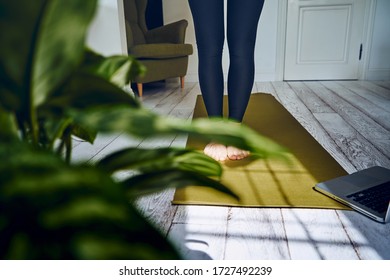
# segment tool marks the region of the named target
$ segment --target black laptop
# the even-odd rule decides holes
[[[347,175],[316,184],[314,189],[342,203],[347,205],[365,215],[381,223],[386,223],[390,221],[390,169],[382,167],[377,166],[366,169]]]

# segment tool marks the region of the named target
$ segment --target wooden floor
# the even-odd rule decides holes
[[[286,259],[390,259],[390,224],[379,224],[353,211],[301,209],[278,209],[195,206],[171,206],[174,190],[167,191],[140,199],[136,204],[140,211],[172,241],[186,259],[238,259],[242,260],[269,259],[273,260]],[[372,166],[378,165],[390,168],[390,81],[328,81],[324,82],[276,82],[256,83],[252,92],[262,92],[274,95],[277,99],[349,173]],[[176,82],[145,87],[143,102],[147,107],[158,113],[182,118],[191,118],[196,98],[200,93],[198,83],[187,83],[183,91]],[[88,159],[92,162],[115,150],[129,146],[149,147],[176,146],[184,147],[187,139],[182,136],[155,139],[141,140],[122,135],[100,135],[93,146],[86,143],[75,143],[75,161]]]

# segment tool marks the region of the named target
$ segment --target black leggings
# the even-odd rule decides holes
[[[230,60],[228,79],[229,117],[230,119],[241,122],[247,106],[253,85],[254,79],[254,52],[258,23],[264,2],[264,0],[227,0],[227,38]],[[223,94],[224,82],[222,64],[222,54],[225,37],[224,22],[224,0],[189,0],[190,7],[193,17],[195,29],[199,60],[199,82],[209,118],[210,117],[222,117],[223,113]]]

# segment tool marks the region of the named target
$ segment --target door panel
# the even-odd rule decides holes
[[[289,0],[288,7],[284,80],[313,80],[336,79],[358,79],[358,73],[360,46],[362,42],[365,10],[365,0],[358,0]]]

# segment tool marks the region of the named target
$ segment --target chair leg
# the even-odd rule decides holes
[[[141,83],[137,83],[137,88],[139,97],[142,97],[143,93],[143,84]]]
[[[180,78],[181,88],[183,89],[184,88],[185,80],[185,76],[181,76]]]

